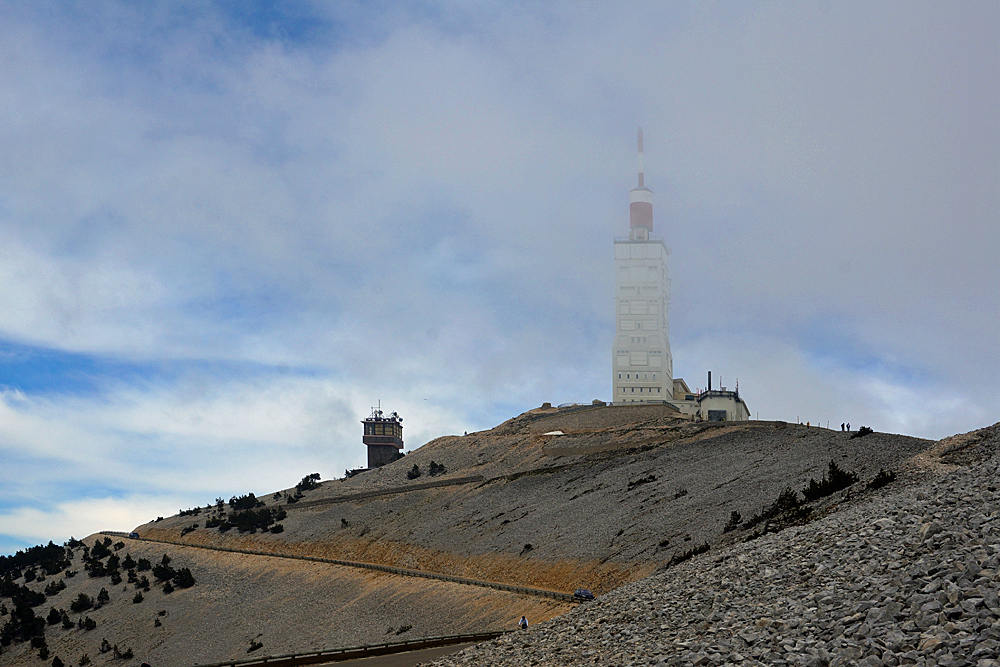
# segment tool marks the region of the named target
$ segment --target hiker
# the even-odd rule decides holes
[[[845,425],[843,422],[841,425],[841,431],[843,432],[845,429]]]
[[[847,423],[846,425],[846,429],[849,433],[850,431],[850,423]]]
[[[522,615],[521,619],[518,623],[519,628],[525,631],[528,627],[528,622],[525,616]]]

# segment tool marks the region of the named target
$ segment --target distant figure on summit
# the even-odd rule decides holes
[[[528,627],[528,622],[525,616],[522,615],[522,616],[518,624],[519,628],[525,631]]]

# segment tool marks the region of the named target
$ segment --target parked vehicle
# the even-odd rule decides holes
[[[574,597],[577,599],[587,601],[595,599],[594,594],[590,590],[586,589],[578,589],[574,591]]]

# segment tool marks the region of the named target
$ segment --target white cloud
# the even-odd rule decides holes
[[[335,17],[337,31],[309,43],[259,35],[218,8],[145,8],[109,2],[44,13],[25,7],[0,9],[0,106],[7,110],[0,139],[0,339],[184,370],[139,380],[98,376],[93,393],[6,393],[0,403],[0,447],[17,453],[24,479],[42,479],[40,460],[54,461],[57,481],[74,473],[128,495],[139,478],[172,498],[242,489],[257,464],[259,488],[290,484],[314,468],[335,471],[358,464],[356,423],[379,397],[407,417],[409,442],[490,425],[534,404],[607,398],[611,332],[611,237],[625,233],[635,125],[645,125],[647,181],[654,190],[656,228],[673,250],[671,332],[678,371],[737,373],[752,410],[770,418],[869,421],[873,427],[936,437],[982,425],[1000,411],[989,381],[998,369],[1000,204],[1000,71],[996,5],[871,4],[717,6],[636,2],[627,9],[554,4],[541,7],[315,8]],[[40,498],[60,497],[53,484]]]

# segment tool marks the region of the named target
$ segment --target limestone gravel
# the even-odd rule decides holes
[[[710,553],[618,589],[559,618],[429,663],[437,667],[468,665],[658,665],[712,667],[719,665],[788,665],[810,667],[925,665],[997,667],[1000,647],[1000,502],[997,428],[993,426],[987,448],[979,438],[978,462],[900,489],[887,488],[869,498],[815,522]]]

